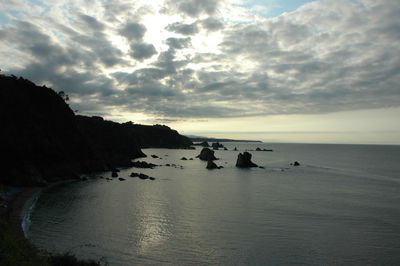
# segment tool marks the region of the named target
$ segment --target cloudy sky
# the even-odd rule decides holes
[[[71,96],[70,105],[81,114],[102,116],[111,120],[151,124],[160,123],[168,125],[185,134],[271,141],[298,142],[400,144],[400,5],[398,0],[327,0],[315,1],[297,0],[289,1],[267,0],[12,0],[0,0],[0,67],[3,73],[26,77],[40,85],[47,85],[58,91],[62,90]]]

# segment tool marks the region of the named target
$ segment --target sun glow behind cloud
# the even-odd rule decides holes
[[[149,1],[112,0],[91,2],[82,0],[64,1],[7,1],[0,8],[0,52],[3,72],[23,76],[41,84],[47,84],[58,90],[64,90],[70,95],[72,108],[89,115],[102,115],[109,119],[142,123],[165,123],[188,134],[211,134],[256,137],[265,140],[327,142],[347,142],[400,143],[398,137],[390,132],[400,133],[400,128],[391,126],[397,123],[400,101],[400,64],[399,7],[396,1],[372,1],[368,0],[340,1],[327,0],[319,1],[169,0]],[[365,132],[367,136],[355,139],[353,132]],[[377,115],[386,116],[377,120]]]

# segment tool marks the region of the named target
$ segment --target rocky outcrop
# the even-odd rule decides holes
[[[105,171],[117,166],[129,166],[132,159],[146,156],[140,149],[146,147],[153,147],[172,148],[189,147],[193,142],[168,127],[160,125],[151,126],[137,125],[130,122],[122,124],[105,120],[99,117],[76,116],[64,100],[63,96],[44,86],[40,87],[25,79],[0,75],[0,145],[2,153],[7,155],[0,163],[0,183],[20,186],[43,185],[49,182],[80,177],[79,174],[97,171]]]
[[[242,153],[244,154],[240,153],[239,153],[236,164],[236,167],[242,168],[257,167],[259,166],[257,165],[251,161],[252,155],[250,153],[246,152]]]
[[[200,153],[197,157],[198,158],[201,160],[208,161],[217,160],[217,159],[214,155],[214,151],[213,151],[208,148],[203,148]]]

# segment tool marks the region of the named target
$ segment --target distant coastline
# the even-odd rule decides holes
[[[203,141],[210,142],[241,142],[258,143],[262,143],[262,141],[256,140],[239,140],[220,138],[213,138],[198,136],[194,136],[186,135],[186,137],[190,139],[193,142],[205,142]]]

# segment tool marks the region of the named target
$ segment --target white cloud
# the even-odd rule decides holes
[[[88,113],[103,113],[113,110],[113,117],[118,113],[141,112],[150,116],[171,119],[227,117],[280,114],[312,114],[371,108],[395,107],[400,105],[400,22],[399,18],[400,8],[395,1],[340,1],[326,0],[309,3],[295,11],[270,19],[257,15],[264,7],[246,8],[242,1],[138,1],[118,0],[108,1],[62,0],[56,1],[42,0],[43,5],[34,5],[26,1],[16,5],[15,1],[7,0],[0,11],[14,20],[7,24],[0,25],[0,56],[8,55],[2,66],[3,70],[23,75],[39,83],[50,83],[58,90],[65,90],[72,98],[87,99],[91,104],[85,107],[76,100],[76,106]]]

